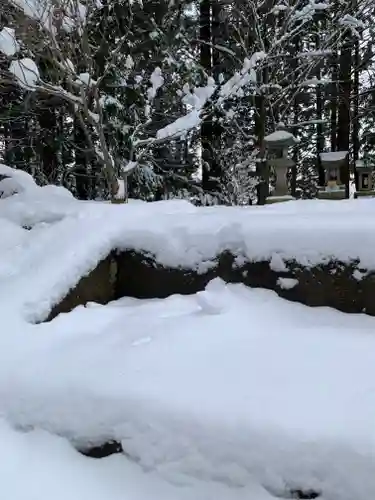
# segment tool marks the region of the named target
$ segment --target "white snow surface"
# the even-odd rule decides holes
[[[291,278],[279,277],[277,281],[277,285],[281,288],[287,290],[291,289],[298,285],[298,280]]]
[[[172,137],[183,137],[191,130],[199,126],[202,120],[200,114],[200,110],[193,109],[193,110],[178,119],[159,130],[157,132],[156,138],[161,140]]]
[[[148,99],[151,100],[155,98],[157,93],[158,89],[162,87],[164,83],[164,77],[162,76],[162,72],[160,67],[156,67],[152,73],[150,77],[150,81],[151,85],[148,90],[147,92],[148,96]]]
[[[276,131],[266,136],[264,139],[266,143],[276,142],[285,140],[289,139],[293,139],[294,140],[295,138],[292,133],[289,132],[284,130],[276,130]]]
[[[347,157],[348,153],[347,151],[332,151],[334,152],[329,152],[321,153],[320,156],[323,162],[324,161],[338,161],[343,160]]]
[[[241,285],[227,285],[216,279],[200,295],[147,301],[126,298],[106,306],[81,307],[48,323],[32,326],[10,317],[7,311],[1,310],[3,324],[7,325],[0,338],[0,414],[19,429],[40,429],[67,438],[79,446],[99,443],[111,438],[121,440],[128,459],[168,483],[186,487],[192,481],[215,482],[236,491],[241,499],[285,496],[288,489],[321,490],[323,500],[369,500],[375,496],[375,433],[373,424],[375,415],[375,355],[374,318],[358,315],[349,316],[329,309],[312,309],[280,299],[273,292],[247,289]],[[248,492],[260,491],[259,497]],[[204,498],[215,500],[215,494]]]
[[[132,201],[126,206],[112,206],[103,202],[78,202],[64,189],[51,186],[32,187],[0,201],[0,313],[2,321],[0,353],[0,497],[15,500],[123,500],[271,500],[291,497],[291,489],[320,491],[320,500],[372,500],[375,496],[375,387],[375,318],[363,315],[347,315],[327,308],[313,309],[280,299],[274,292],[248,289],[241,285],[226,285],[216,278],[203,291],[191,296],[145,301],[125,298],[105,306],[88,304],[47,323],[35,324],[75,283],[114,247],[143,249],[154,253],[166,264],[202,265],[226,247],[247,258],[271,258],[274,266],[282,267],[282,260],[287,254],[307,264],[327,258],[360,258],[362,263],[373,265],[373,200],[289,202],[262,208],[231,209],[223,207],[198,209],[186,202],[171,201],[150,204]],[[121,440],[125,454],[97,461],[78,455],[66,441],[82,447],[111,439]]]
[[[15,500],[88,500],[232,500],[242,500],[244,494],[255,495],[257,500],[272,500],[272,497],[259,487],[234,490],[222,485],[193,479],[182,487],[164,481],[154,473],[143,471],[138,465],[131,462],[123,456],[114,456],[97,461],[82,456],[63,439],[39,430],[26,433],[17,432],[4,421],[0,421],[0,437],[2,445],[0,452],[0,498]]]
[[[34,191],[37,187],[36,183],[31,175],[24,171],[11,168],[3,164],[0,164],[0,197],[3,198],[7,197],[19,192],[28,191]]]

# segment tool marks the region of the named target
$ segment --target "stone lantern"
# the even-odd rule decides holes
[[[358,190],[354,194],[354,198],[369,196],[375,196],[372,174],[374,170],[374,165],[366,159],[362,160],[357,160],[355,165],[356,171],[358,175]]]
[[[275,188],[271,196],[267,197],[267,203],[272,203],[292,200],[294,199],[289,193],[287,181],[287,175],[288,169],[293,168],[295,165],[294,161],[288,157],[288,149],[297,143],[297,139],[290,132],[280,129],[263,138],[268,151],[267,165],[274,170],[276,178]]]
[[[325,186],[319,187],[318,194],[318,199],[328,199],[337,200],[346,198],[346,189],[344,184],[342,184],[340,176],[340,169],[345,165],[348,160],[348,151],[339,151],[335,152],[320,153],[320,157],[322,166],[325,172]]]

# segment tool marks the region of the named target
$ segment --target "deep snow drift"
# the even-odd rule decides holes
[[[223,485],[191,479],[184,487],[166,482],[154,473],[142,471],[137,464],[132,463],[123,456],[114,456],[98,461],[81,456],[64,440],[41,431],[35,431],[25,434],[14,431],[4,422],[0,421],[0,497],[9,500],[157,500],[241,500],[245,497],[260,500],[274,500],[267,492],[258,487],[239,489],[231,489]]]
[[[126,298],[106,306],[81,307],[46,324],[33,325],[29,322],[39,318],[113,247],[142,249],[154,252],[162,263],[195,266],[205,263],[225,248],[247,258],[293,257],[308,265],[334,256],[343,260],[359,258],[364,267],[375,268],[373,223],[374,199],[343,202],[293,202],[262,208],[196,208],[185,202],[131,203],[124,207],[78,202],[65,190],[52,187],[39,188],[21,176],[17,178],[19,194],[0,200],[0,312],[2,323],[0,342],[0,497],[16,500],[44,500],[62,497],[74,500],[238,500],[267,500],[291,496],[292,489],[319,491],[322,500],[373,500],[375,496],[375,318],[307,307],[281,300],[275,293],[212,281],[204,291],[192,296],[144,301]],[[82,447],[110,439],[120,440],[126,454],[96,461],[79,455],[66,441]],[[0,180],[0,190],[13,188]]]
[[[348,315],[327,309],[313,309],[284,301],[271,292],[247,289],[241,285],[225,285],[216,279],[202,292],[194,296],[150,301],[127,299],[105,306],[82,307],[47,324],[19,328],[19,324],[0,337],[0,413],[15,425],[25,428],[41,428],[68,438],[77,444],[97,443],[110,438],[121,440],[126,454],[146,471],[154,471],[170,483],[189,485],[192,480],[214,481],[233,488],[257,488],[278,496],[292,489],[304,488],[322,491],[324,500],[369,500],[375,496],[375,434],[373,425],[375,414],[375,355],[374,318],[360,315]]]

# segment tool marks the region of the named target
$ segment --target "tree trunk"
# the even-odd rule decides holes
[[[200,4],[200,39],[202,43],[200,45],[200,65],[206,76],[212,76],[212,50],[211,46],[212,38],[211,11],[211,4],[210,0],[202,0]],[[202,122],[201,129],[202,164],[202,187],[204,191],[208,192],[212,191],[213,186],[211,181],[213,157],[213,129],[212,118],[210,115]],[[205,84],[205,76],[202,83]]]
[[[337,147],[339,151],[349,151],[350,143],[350,112],[351,90],[351,42],[348,36],[342,42],[339,65],[339,79],[340,83],[339,102],[338,117],[337,140]],[[347,162],[341,169],[340,174],[341,180],[345,186],[347,199],[349,196],[349,163]]]
[[[324,101],[322,90],[322,87],[319,83],[316,87],[316,117],[318,121],[317,127],[316,146],[316,152],[317,156],[316,160],[318,175],[318,180],[319,186],[325,186],[325,174],[324,169],[322,166],[320,154],[324,151],[325,143],[325,139],[324,134],[323,125],[321,121],[323,117]],[[321,47],[320,46],[320,37],[318,33],[315,38],[316,50],[319,51]],[[319,62],[317,66],[316,76],[319,81],[321,78],[321,72]],[[320,27],[318,24],[318,32]]]
[[[360,62],[359,51],[359,42],[357,39],[355,42],[354,55],[354,70],[353,93],[353,102],[352,125],[352,141],[353,153],[352,158],[353,162],[352,164],[355,177],[355,184],[357,191],[359,187],[358,184],[358,175],[356,169],[356,163],[359,158],[359,151],[360,147],[359,132],[360,128],[359,119],[359,73],[360,71],[359,66]]]
[[[330,133],[331,151],[337,151],[337,113],[338,83],[338,55],[335,51],[332,56],[332,80],[330,96]]]
[[[89,172],[89,168],[88,155],[86,151],[88,146],[86,142],[86,137],[84,132],[78,119],[75,119],[74,124],[74,133],[75,155],[75,170],[76,190],[78,199],[85,200],[90,199]]]
[[[257,139],[257,145],[259,149],[259,161],[257,164],[257,173],[261,180],[257,187],[257,205],[264,205],[269,194],[269,170],[267,165],[264,139],[265,135],[266,119],[266,104],[264,95],[260,91],[255,98],[256,109],[255,118],[255,135]],[[266,69],[260,73],[259,83],[267,84],[268,79],[268,73]]]

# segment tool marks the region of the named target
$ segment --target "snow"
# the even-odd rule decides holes
[[[206,103],[212,96],[216,89],[216,85],[213,78],[209,77],[206,86],[199,87],[195,87],[191,93],[188,85],[186,84],[183,89],[185,94],[182,101],[186,106],[191,107],[195,110],[202,110]]]
[[[172,137],[183,137],[186,133],[195,128],[199,126],[202,120],[200,116],[199,110],[194,110],[190,112],[184,116],[179,118],[170,124],[163,128],[158,130],[156,135],[157,139],[164,139]]]
[[[369,273],[363,272],[359,271],[361,270],[355,269],[352,274],[353,278],[359,281],[360,281]]]
[[[204,292],[191,296],[145,301],[126,298],[106,306],[92,305],[61,316],[51,323],[34,326],[14,321],[8,315],[7,330],[0,338],[0,413],[18,429],[39,429],[67,438],[79,446],[112,438],[121,440],[128,459],[151,475],[146,486],[155,474],[166,485],[183,489],[195,482],[222,485],[241,499],[252,498],[260,499],[287,497],[287,489],[312,489],[323,492],[323,500],[369,500],[375,493],[375,435],[373,426],[375,399],[373,388],[375,357],[374,318],[340,313],[329,309],[312,309],[284,301],[271,292],[247,289],[241,285],[227,285],[215,279]],[[70,468],[87,462],[75,456],[62,441],[45,437],[45,451],[62,460],[68,455]],[[128,463],[123,456],[105,461],[120,473],[120,463]],[[19,438],[37,444],[39,439],[28,436]],[[78,489],[85,479],[84,473],[78,482]],[[59,480],[47,473],[53,484]],[[35,477],[32,466],[28,477]]]
[[[303,6],[301,9],[296,9],[292,17],[293,22],[301,21],[305,23],[312,20],[316,12],[316,11],[329,9],[330,5],[323,2],[319,3],[314,0],[309,0],[308,4]]]
[[[32,176],[25,172],[21,170],[16,170],[9,167],[3,164],[0,164],[0,198],[4,198],[18,192],[34,190],[37,186]]]
[[[271,257],[269,263],[271,271],[272,270],[275,272],[285,272],[288,270],[285,263],[283,259],[278,253],[274,253]]]
[[[0,201],[0,313],[2,321],[0,349],[0,497],[15,500],[155,500],[229,500],[293,498],[292,490],[315,490],[322,500],[369,500],[375,497],[375,390],[375,318],[364,315],[348,315],[326,308],[310,308],[280,299],[275,293],[212,280],[202,292],[189,296],[173,296],[163,300],[121,299],[105,306],[89,303],[48,323],[34,324],[85,274],[114,248],[140,249],[150,252],[166,265],[209,266],[217,253],[229,248],[237,257],[238,266],[249,259],[270,259],[273,269],[285,270],[285,257],[292,257],[307,265],[335,257],[343,259],[360,258],[362,269],[375,268],[374,200],[318,201],[294,201],[263,207],[234,208],[222,207],[197,208],[184,201],[148,203],[132,201],[127,205],[111,205],[104,202],[78,202],[65,189],[49,186],[42,188],[26,181],[21,191]],[[121,441],[125,453],[99,460],[84,457],[71,448],[99,444],[111,439]],[[289,278],[279,278],[279,286],[287,289],[297,284]],[[13,173],[4,166],[0,171]]]
[[[348,14],[346,14],[341,18],[339,20],[339,24],[343,25],[341,26],[346,26],[351,27],[355,29],[365,29],[366,27],[365,23],[364,22]]]
[[[195,87],[192,93],[186,84],[184,87],[184,95],[182,101],[191,111],[184,115],[165,127],[157,131],[156,138],[160,140],[172,137],[183,137],[191,130],[199,126],[202,120],[201,113],[206,103],[212,96],[216,89],[215,81],[210,77],[207,82],[207,86]]]
[[[284,130],[278,130],[268,135],[263,140],[267,143],[282,141],[294,139],[292,140],[296,139],[295,138],[292,133],[289,132]]]
[[[70,73],[75,74],[76,72],[76,70],[73,62],[68,58],[66,60],[65,58],[64,65],[65,67]]]
[[[151,100],[155,98],[157,93],[158,89],[161,88],[164,83],[164,79],[162,75],[162,72],[160,67],[156,67],[152,73],[150,78],[151,88],[150,86],[147,92],[148,94],[148,99]]]
[[[15,431],[5,421],[0,421],[0,437],[2,444],[0,452],[0,497],[15,500],[68,500],[153,500],[157,499],[170,500],[206,500],[210,498],[220,500],[241,500],[242,493],[217,484],[191,480],[189,484],[182,488],[164,481],[154,473],[146,472],[123,456],[113,456],[99,461],[80,456],[65,440],[39,430],[23,433]],[[255,490],[258,500],[272,500],[268,494]],[[247,490],[247,494],[254,494],[254,489]]]
[[[82,84],[89,87],[92,86],[93,86],[97,83],[96,82],[91,76],[88,72],[84,72],[86,73],[80,73],[75,83],[79,84],[77,85],[82,85]]]
[[[293,288],[299,284],[298,280],[290,278],[279,277],[277,281],[278,286],[283,289],[288,290]]]
[[[314,57],[318,57],[331,56],[332,54],[332,50],[328,49],[326,50],[319,50],[313,51],[311,50],[303,52],[298,53],[298,57],[305,58]]]
[[[126,58],[125,65],[125,67],[129,70],[131,70],[134,66],[134,61],[131,55],[129,53]]]
[[[11,0],[11,3],[16,7],[22,10],[25,15],[30,18],[38,21],[48,30],[52,28],[52,8],[51,4],[49,0]]]
[[[138,166],[138,162],[136,161],[128,161],[126,164],[121,167],[121,172],[124,174],[129,174],[133,172],[137,167]]]
[[[243,87],[250,84],[254,85],[257,81],[256,70],[258,63],[266,59],[267,55],[265,52],[262,51],[253,53],[250,58],[245,58],[241,72],[237,72],[223,84],[220,90],[220,94],[219,103],[222,102],[228,98],[241,95]]]
[[[196,207],[184,201],[175,201],[121,205],[77,201],[64,190],[58,193],[48,187],[31,189],[0,200],[0,216],[22,227],[34,227],[47,223],[47,228],[29,235],[28,251],[13,252],[10,263],[2,263],[0,269],[9,265],[15,273],[10,284],[7,280],[0,282],[0,300],[11,309],[34,322],[46,317],[55,303],[62,299],[70,288],[75,286],[81,277],[89,272],[114,249],[132,249],[154,255],[156,260],[165,266],[199,270],[211,267],[219,254],[227,250],[244,261],[270,261],[272,266],[285,269],[285,262],[291,259],[304,266],[314,266],[336,259],[344,262],[359,261],[358,268],[375,271],[375,256],[371,249],[375,246],[375,234],[372,230],[375,218],[375,199],[344,200],[333,203],[329,200],[291,201],[260,207]],[[30,294],[27,283],[35,283],[35,290]],[[85,234],[85,245],[76,245]]]
[[[19,51],[20,47],[16,39],[15,34],[15,30],[7,27],[4,27],[0,32],[0,51],[8,57],[15,55]]]
[[[349,152],[345,151],[332,151],[334,152],[330,152],[320,153],[321,160],[327,162],[331,161],[333,162],[345,160]]]
[[[118,186],[118,190],[115,196],[115,199],[120,200],[125,200],[126,194],[126,190],[125,181],[122,179],[117,179]]]
[[[55,24],[56,20],[55,15],[55,3],[50,0],[11,0],[11,4],[20,10],[28,17],[39,22],[44,29],[54,33],[56,30]],[[79,29],[85,24],[87,16],[87,7],[78,1],[70,2],[63,6],[65,7],[64,13],[69,14],[62,17],[62,28],[68,33],[75,29]],[[102,7],[101,2],[97,1],[90,7],[94,7],[98,9]]]
[[[36,85],[40,78],[39,70],[36,64],[32,59],[28,58],[23,58],[23,59],[12,61],[9,67],[10,73],[14,75],[19,85],[26,90],[35,90]]]
[[[120,101],[116,98],[112,96],[106,95],[102,95],[99,100],[99,104],[103,107],[108,106],[114,106],[118,108],[119,109],[123,109],[123,106]]]

